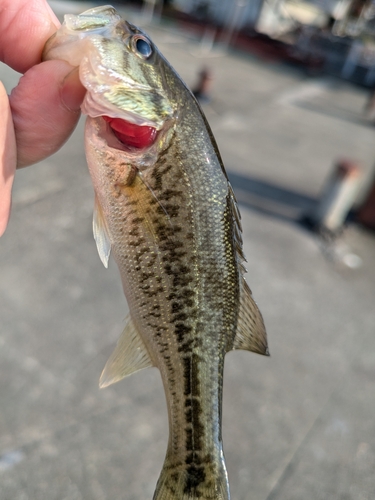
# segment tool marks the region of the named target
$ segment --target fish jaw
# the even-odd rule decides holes
[[[79,66],[82,59],[82,53],[85,52],[91,43],[87,35],[91,36],[97,34],[101,36],[114,37],[114,28],[118,23],[123,21],[115,9],[109,5],[88,10],[79,15],[68,14],[64,16],[64,22],[57,32],[52,35],[46,42],[42,55],[42,61],[46,60],[61,59],[65,60],[74,66]]]
[[[149,38],[139,29],[122,19],[111,5],[88,10],[80,15],[66,15],[62,27],[47,41],[42,56],[42,60],[59,59],[65,60],[75,67],[79,66],[80,79],[87,92],[81,108],[84,114],[93,117],[106,115],[112,118],[119,118],[140,126],[149,126],[161,130],[166,122],[170,121],[176,113],[165,93],[165,82],[159,77],[161,60],[158,50]],[[137,44],[141,41],[150,48],[150,56],[146,58],[137,50]],[[156,85],[149,85],[151,81],[158,80]]]

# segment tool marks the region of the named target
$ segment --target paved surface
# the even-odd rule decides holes
[[[367,95],[360,89],[329,79],[310,80],[293,70],[236,55],[199,56],[200,45],[172,29],[150,28],[156,42],[189,84],[194,84],[196,73],[203,64],[209,64],[215,76],[212,102],[205,107],[241,205],[250,284],[264,316],[269,336],[271,359],[244,352],[230,353],[226,359],[224,405],[224,442],[233,500],[373,500],[375,496],[375,325],[374,299],[375,283],[375,236],[358,227],[350,225],[342,243],[361,258],[362,266],[352,269],[330,258],[320,241],[296,222],[314,203],[335,160],[343,155],[358,160],[369,173],[375,158],[375,131],[360,115]],[[83,157],[82,123],[61,152],[34,167],[17,172],[11,223],[0,243],[0,500],[151,500],[167,444],[167,416],[161,381],[156,369],[146,370],[100,392],[97,383],[103,365],[122,329],[127,309],[114,262],[107,271],[100,263],[91,233],[92,188]],[[10,90],[18,78],[2,65],[0,75]]]

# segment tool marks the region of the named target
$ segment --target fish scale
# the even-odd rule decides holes
[[[112,6],[92,8],[79,16],[67,16],[62,27],[45,45],[44,59],[61,58],[80,65],[80,79],[88,90],[82,108],[87,115],[85,138],[86,156],[95,191],[94,234],[100,257],[107,267],[110,251],[118,265],[130,313],[125,329],[101,376],[100,385],[104,387],[148,366],[156,366],[160,371],[167,402],[169,423],[169,439],[165,462],[156,487],[154,500],[228,500],[230,496],[221,434],[223,374],[225,353],[232,349],[244,349],[268,355],[268,348],[263,320],[244,278],[244,262],[239,211],[210,128],[195,98],[146,34],[121,18]],[[132,140],[139,127],[146,126],[155,131],[147,142]],[[131,130],[132,138],[126,144],[127,136],[111,129],[112,121],[119,130]],[[137,52],[137,42],[142,39],[143,52]]]

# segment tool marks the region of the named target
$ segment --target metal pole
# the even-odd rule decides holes
[[[241,12],[246,5],[247,4],[246,0],[236,0],[234,8],[233,13],[224,29],[224,34],[221,41],[225,49],[229,46],[232,39],[235,31],[238,31],[237,26],[238,21],[240,17]]]
[[[152,22],[154,15],[155,7],[157,0],[145,0],[143,5],[142,14],[142,24],[149,24]]]

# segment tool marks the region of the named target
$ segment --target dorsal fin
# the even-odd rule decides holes
[[[131,318],[129,318],[116,346],[109,358],[102,372],[99,383],[100,388],[106,387],[144,368],[153,366],[153,363],[141,338]]]
[[[244,264],[246,261],[243,250],[241,218],[236,199],[230,183],[228,183],[228,189],[229,201],[233,218],[233,236],[237,263],[239,268],[240,292],[240,302],[237,325],[236,335],[231,349],[243,349],[269,356],[266,332],[262,316],[254,300],[250,289],[244,277],[246,270]]]
[[[269,356],[266,331],[262,316],[252,296],[251,290],[243,277],[240,296],[240,305],[237,326],[237,330],[232,349],[242,349]]]

